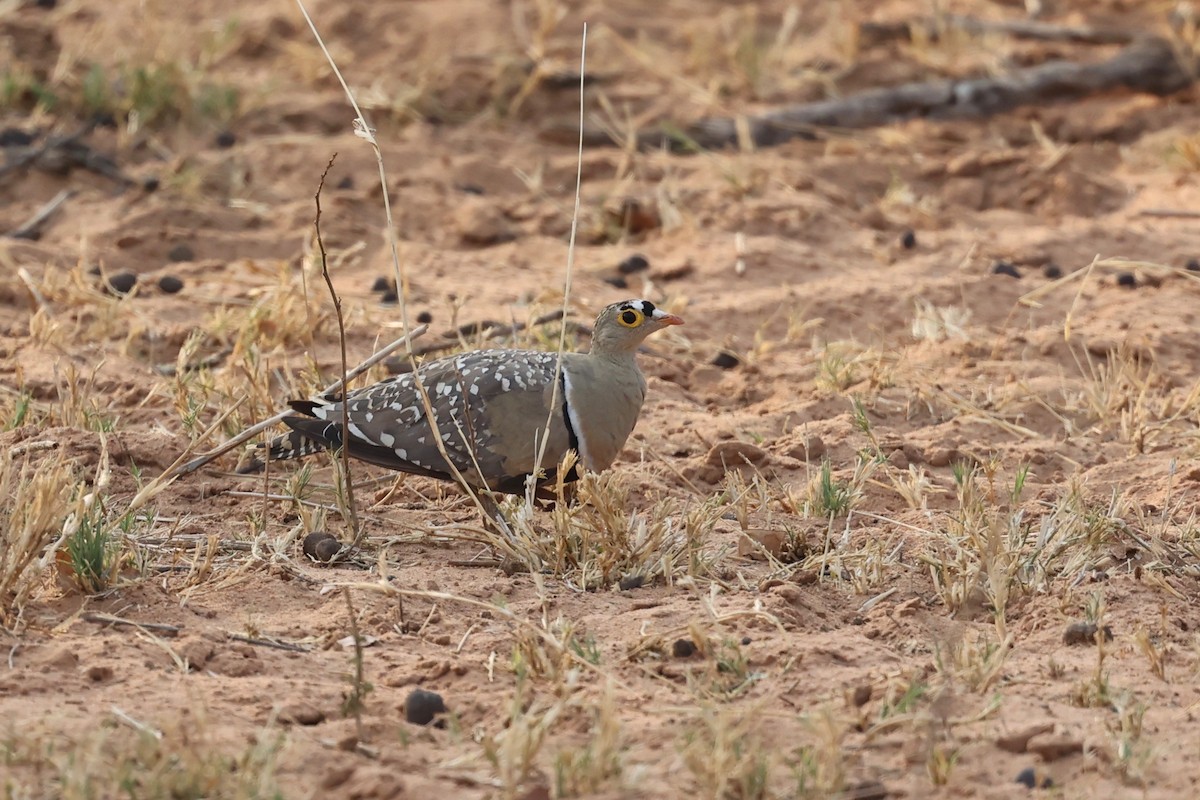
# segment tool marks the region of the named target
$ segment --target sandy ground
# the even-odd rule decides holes
[[[1196,219],[1145,215],[1146,209],[1200,209],[1195,90],[1164,99],[1121,92],[974,121],[904,123],[744,153],[586,152],[572,307],[581,323],[606,302],[645,295],[688,321],[649,343],[647,408],[615,472],[633,513],[673,518],[756,479],[741,507],[758,539],[783,532],[796,549],[771,562],[745,546],[736,503],[718,510],[705,536],[712,569],[628,589],[578,590],[572,581],[469,564],[488,555],[433,528],[475,518],[453,488],[362,471],[358,496],[370,546],[359,562],[327,569],[302,557],[299,541],[314,521],[290,504],[228,493],[263,491],[262,479],[234,477],[232,456],[169,488],[129,535],[119,585],[89,598],[54,574],[0,637],[0,782],[9,797],[161,796],[558,797],[1017,797],[1023,769],[1054,781],[1051,797],[1194,797],[1200,761],[1197,534],[1198,280],[1182,268],[1200,253]],[[198,82],[240,90],[237,114],[95,130],[85,141],[156,191],[122,187],[92,171],[27,170],[0,178],[0,229],[11,230],[64,188],[75,192],[38,241],[1,241],[0,383],[33,397],[45,414],[0,436],[3,446],[49,439],[92,481],[104,426],[112,465],[109,505],[116,510],[242,396],[223,433],[261,418],[284,398],[337,372],[336,324],[311,270],[313,192],[331,154],[322,229],[346,309],[352,362],[399,335],[399,311],[370,290],[391,268],[375,163],[295,6],[283,1],[113,4],[71,0],[56,7],[0,10],[0,38],[53,81],[71,64],[175,63]],[[313,0],[310,9],[379,131],[413,317],[427,311],[432,342],[466,321],[528,319],[560,303],[574,190],[578,30],[589,21],[590,114],[621,132],[636,124],[753,110],[911,80],[997,71],[1059,57],[1096,61],[1117,48],[961,35],[923,46],[905,41],[854,48],[853,22],[910,19],[927,11],[920,2],[659,3]],[[986,516],[1029,533],[1023,556],[1051,564],[1009,598],[1002,627],[977,567],[952,588],[964,508],[955,491],[955,465],[978,464]],[[349,611],[337,584],[378,582],[383,562],[392,585],[473,600],[352,594],[370,690],[359,727],[343,710],[353,664]],[[1046,21],[1165,31],[1170,3],[1053,2]],[[861,479],[854,512],[829,521],[801,507],[825,457],[839,481]],[[163,373],[190,340],[189,363],[211,359],[195,428],[183,422],[177,379]],[[404,722],[405,698],[417,687],[443,694],[450,724],[428,729]],[[1034,552],[1037,537],[1070,516],[1090,533],[1058,561]],[[2,126],[70,131],[75,116],[9,109]],[[120,299],[92,290],[91,268],[139,276],[138,293]],[[1090,616],[1112,629],[1110,644],[1067,645],[1063,631]],[[987,18],[1022,18],[1020,3],[971,1],[951,9]],[[537,630],[577,647],[537,665]],[[316,460],[314,502],[331,504],[329,461]],[[650,264],[616,288],[617,265],[635,253]],[[86,620],[89,612],[178,629],[141,629]],[[522,88],[531,57],[559,79]],[[619,210],[633,201],[653,219],[626,229]],[[50,304],[36,320],[21,267]],[[156,288],[165,274],[184,281],[177,295]],[[1023,466],[1030,471],[1016,503],[1008,495]],[[738,357],[732,369],[710,363],[723,350]],[[700,647],[688,658],[673,651],[682,638]],[[735,451],[754,465],[728,468]]]

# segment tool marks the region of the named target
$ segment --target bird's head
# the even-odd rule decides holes
[[[612,304],[603,309],[597,318],[592,337],[594,351],[622,352],[635,350],[647,336],[666,327],[685,324],[683,319],[658,308],[649,300],[633,299]]]

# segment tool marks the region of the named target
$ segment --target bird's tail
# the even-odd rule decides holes
[[[235,470],[240,474],[250,474],[260,472],[268,461],[289,460],[303,457],[328,449],[326,444],[308,437],[296,430],[291,430],[247,451]]]

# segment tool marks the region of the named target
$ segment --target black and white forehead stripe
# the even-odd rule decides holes
[[[639,310],[644,316],[652,318],[659,318],[667,314],[657,309],[653,303],[647,300],[638,299],[625,302],[621,304],[620,311],[631,310]]]
[[[621,304],[620,311],[635,309],[648,316],[653,314],[655,310],[655,305],[648,300],[631,300]]]

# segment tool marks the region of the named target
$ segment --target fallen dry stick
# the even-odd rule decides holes
[[[1185,89],[1195,81],[1195,64],[1187,63],[1169,42],[1156,36],[1138,38],[1107,61],[1091,64],[1057,61],[995,77],[919,82],[866,91],[851,96],[780,108],[752,117],[709,117],[685,126],[668,124],[636,134],[640,149],[668,149],[681,152],[737,146],[768,147],[800,137],[812,137],[818,128],[864,129],[914,118],[949,119],[986,117],[1026,105],[1068,101],[1121,88],[1164,96]],[[621,145],[608,131],[592,128],[585,131],[585,141],[590,145],[602,146]]]

